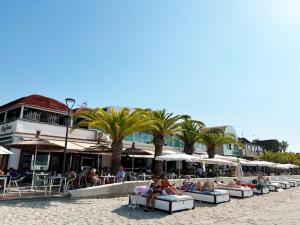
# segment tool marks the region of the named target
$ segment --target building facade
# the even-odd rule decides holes
[[[261,155],[263,152],[263,148],[259,145],[253,142],[252,142],[245,138],[238,138],[239,142],[242,143],[241,152],[241,157],[248,159],[254,159],[256,157],[261,156]]]
[[[63,154],[65,142],[68,107],[64,104],[54,99],[39,95],[30,95],[0,106],[0,145],[5,147],[19,142],[34,140],[36,136],[37,131],[40,131],[40,139],[51,144],[52,147],[36,150],[38,151],[36,169],[50,171],[62,171]],[[111,152],[95,151],[93,147],[98,146],[100,138],[104,135],[98,131],[86,127],[79,129],[70,129],[67,148],[67,168],[74,167],[78,172],[84,167],[107,168],[111,168]],[[151,166],[155,150],[154,146],[152,142],[153,138],[149,133],[138,132],[125,138],[122,162],[127,166],[131,165],[133,157],[137,168],[143,168]],[[15,154],[9,155],[0,155],[0,168],[4,169],[13,168],[22,171],[29,171],[33,169],[34,149],[28,149],[21,147],[9,148]],[[164,153],[174,153],[183,151],[184,144],[174,136],[165,138]],[[226,156],[241,156],[240,151],[236,145],[230,145],[226,144],[218,147],[215,153]],[[230,134],[236,135],[236,130],[231,126],[210,127],[217,128],[223,131],[225,135]],[[195,149],[197,154],[206,154],[206,148],[203,144],[197,143]],[[131,153],[132,146],[144,153],[147,157],[137,156]],[[71,112],[71,127],[73,123],[72,118],[73,113],[85,109],[76,109]],[[107,107],[103,110],[109,110],[113,108],[117,110],[122,109],[119,107]],[[110,145],[111,141],[106,135],[105,144]]]
[[[37,164],[36,166],[45,170],[61,170],[63,151],[65,140],[68,109],[66,105],[53,99],[38,95],[33,95],[21,98],[0,107],[0,145],[6,146],[6,145],[19,142],[23,140],[32,140],[35,138],[37,131],[41,131],[40,139],[54,144],[58,149],[38,149]],[[77,129],[69,133],[69,138],[67,156],[69,166],[80,167],[86,164],[96,165],[97,157],[85,153],[84,149],[97,143],[98,131],[83,129]],[[15,154],[9,155],[0,155],[0,168],[14,168],[23,171],[28,171],[32,170],[33,164],[33,154],[32,150],[26,150],[19,148],[9,148]]]

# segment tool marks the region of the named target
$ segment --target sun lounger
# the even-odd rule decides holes
[[[287,189],[291,188],[291,186],[290,182],[281,180],[277,180],[275,181],[271,181],[271,184],[275,183],[279,183],[283,189]]]
[[[262,195],[265,194],[269,194],[270,191],[268,187],[264,187],[260,188],[256,188],[252,189],[254,194],[258,194]]]
[[[228,191],[228,192],[230,196],[231,197],[237,197],[242,198],[253,197],[253,192],[251,188],[245,187],[217,187],[217,189],[220,189]]]
[[[278,192],[283,191],[282,186],[280,183],[270,183],[272,184],[268,184],[267,186],[271,192],[272,191]]]
[[[168,211],[169,215],[176,211],[179,211],[189,209],[194,209],[195,207],[195,203],[193,198],[189,196],[184,195],[180,196],[172,195],[160,195],[162,196],[158,196],[155,200],[154,208],[159,210]],[[139,196],[134,196],[136,199],[135,200],[137,205],[146,206],[146,197],[141,195]],[[131,200],[133,196],[129,196],[129,205],[131,204]]]
[[[297,186],[300,186],[300,179],[293,179],[293,178],[289,180],[296,182],[297,182]]]
[[[289,182],[285,181],[277,181],[275,182],[271,182],[271,184],[274,183],[279,183],[283,189],[287,189],[291,188],[291,186]]]
[[[223,190],[217,189],[213,191],[202,191],[204,192],[196,191],[188,191],[184,192],[184,194],[190,196],[196,200],[199,201],[206,202],[210,203],[217,204],[230,201],[230,197],[228,192],[227,190]]]

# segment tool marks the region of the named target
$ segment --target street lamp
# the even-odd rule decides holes
[[[62,172],[63,176],[65,174],[66,160],[66,153],[68,140],[68,136],[70,123],[70,117],[71,111],[75,104],[75,99],[70,98],[66,98],[65,100],[67,108],[68,108],[68,114],[66,128],[65,145],[63,159],[63,163]]]

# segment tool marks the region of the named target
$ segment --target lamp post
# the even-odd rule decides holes
[[[63,163],[62,172],[63,176],[65,173],[66,167],[65,169],[66,165],[66,153],[68,140],[68,136],[70,123],[70,118],[71,110],[75,104],[75,99],[69,98],[67,98],[65,99],[66,105],[68,108],[68,114],[66,128],[65,145],[63,159]]]

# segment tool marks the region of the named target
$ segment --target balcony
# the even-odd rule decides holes
[[[66,126],[61,125],[57,125],[45,123],[35,122],[18,119],[14,121],[0,125],[0,135],[7,135],[13,133],[28,134],[35,135],[37,130],[40,130],[42,136],[47,136],[51,137],[64,138],[66,134]],[[82,129],[77,129],[72,132],[70,130],[69,137],[70,138],[85,140],[97,140],[97,131]]]

